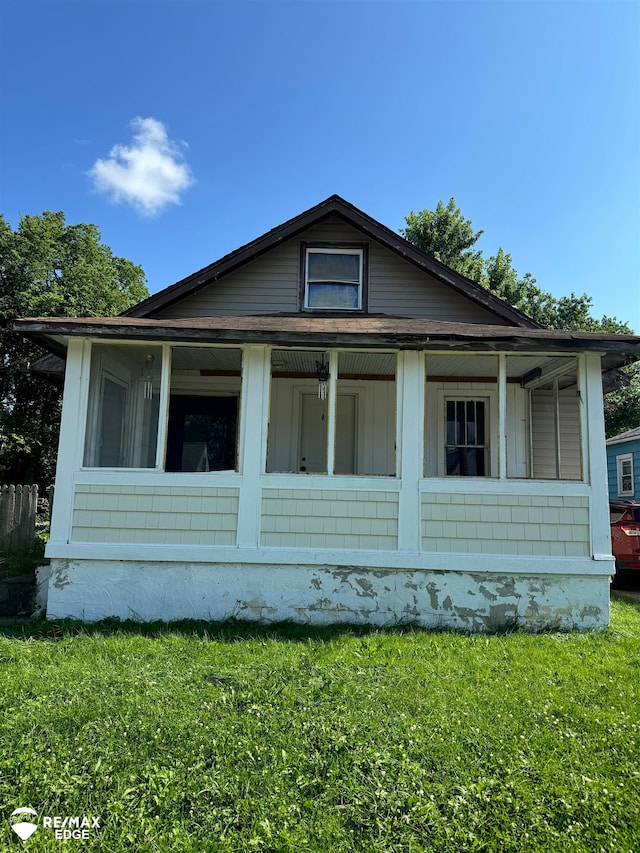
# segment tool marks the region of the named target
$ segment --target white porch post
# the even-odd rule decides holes
[[[507,408],[507,386],[506,363],[506,355],[502,353],[498,355],[498,417],[499,421],[498,434],[498,451],[499,455],[498,464],[498,474],[499,478],[503,479],[507,477],[507,444],[506,440]]]
[[[398,434],[400,450],[398,462],[398,473],[402,479],[399,497],[398,545],[400,551],[419,551],[421,546],[421,520],[419,482],[423,473],[424,435],[425,367],[425,358],[424,353],[410,351],[398,354],[398,365],[399,390],[398,397]]]
[[[168,426],[170,393],[171,367],[172,349],[169,344],[162,344],[162,359],[158,427],[155,468],[159,471],[164,470],[164,465],[166,450]]]
[[[73,513],[74,489],[74,474],[82,465],[84,450],[84,442],[90,368],[90,344],[83,339],[69,338],[65,372],[64,393],[56,470],[54,502],[49,541],[53,543],[65,543],[69,542]]]
[[[588,469],[590,476],[591,494],[590,501],[591,541],[592,555],[595,560],[611,560],[611,540],[608,501],[608,485],[603,407],[603,398],[601,368],[601,355],[588,353],[585,357],[585,370],[586,374],[584,386],[585,398],[583,429],[587,431],[588,461]]]
[[[339,353],[335,350],[331,350],[329,356],[329,361],[330,369],[329,373],[327,409],[327,475],[333,475],[335,468],[335,450],[336,428],[337,395],[338,365]]]
[[[261,495],[260,478],[265,466],[268,395],[270,372],[269,348],[262,345],[251,345],[244,348],[240,427],[240,468],[242,475],[242,483],[239,497],[237,543],[239,547],[257,548],[259,544],[261,508]]]

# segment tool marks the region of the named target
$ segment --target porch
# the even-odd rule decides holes
[[[551,624],[597,628],[608,621],[608,579],[612,570],[606,502],[600,356],[591,353],[465,352],[284,347],[248,344],[238,346],[109,342],[70,339],[56,504],[48,553],[53,560],[48,614],[95,619],[110,615],[148,619],[230,617],[387,623],[403,620],[481,629],[510,621],[536,627]],[[135,364],[128,383],[125,367],[130,356]],[[204,429],[218,437],[212,445],[200,432]]]

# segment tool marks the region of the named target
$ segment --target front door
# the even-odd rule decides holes
[[[299,449],[299,471],[309,473],[326,473],[327,459],[327,427],[328,401],[319,399],[316,393],[302,393],[301,398],[300,436]]]
[[[298,471],[309,473],[327,473],[327,433],[328,401],[319,399],[315,393],[302,393],[301,399],[299,457]],[[356,414],[356,394],[339,394],[336,401],[337,409],[336,425],[337,429],[335,444],[335,474],[355,474]]]

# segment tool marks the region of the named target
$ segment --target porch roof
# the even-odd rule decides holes
[[[108,339],[206,343],[261,343],[281,346],[314,347],[345,347],[414,350],[499,351],[600,352],[603,356],[603,370],[609,370],[640,360],[640,336],[459,323],[394,317],[386,315],[366,316],[278,314],[274,315],[213,317],[164,320],[120,316],[107,318],[28,318],[13,320],[13,329],[52,351],[63,354],[69,337]]]

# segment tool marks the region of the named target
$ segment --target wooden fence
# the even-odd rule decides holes
[[[13,553],[31,547],[35,535],[38,494],[38,485],[1,485],[0,490],[0,552]]]

